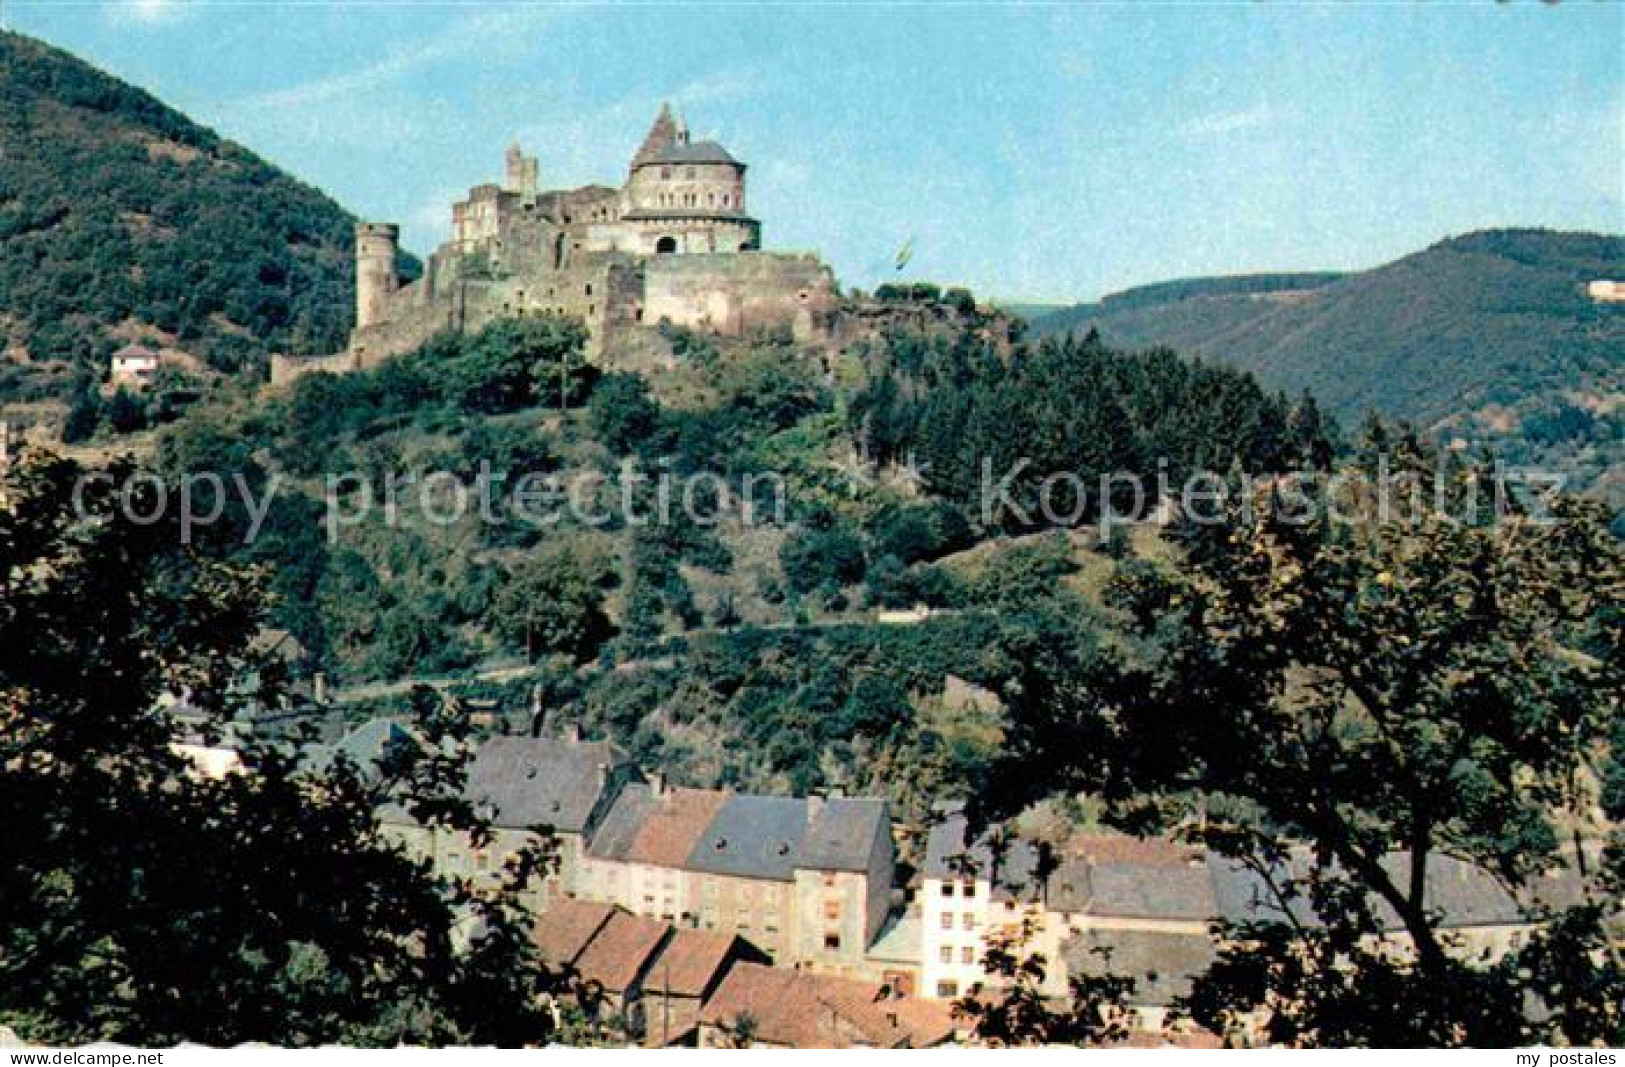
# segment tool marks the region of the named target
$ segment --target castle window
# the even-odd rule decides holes
[[[666,167],[662,167],[661,172],[661,178],[669,180],[672,176],[672,168],[668,166]]]
[[[677,250],[677,243],[675,238],[671,236],[665,236],[658,239],[655,250],[657,254],[664,254],[675,253]]]
[[[589,296],[593,295],[593,289],[591,283],[587,283],[585,286],[585,295]]]

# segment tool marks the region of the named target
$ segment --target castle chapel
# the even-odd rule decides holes
[[[801,340],[819,339],[829,331],[839,300],[833,272],[813,254],[762,252],[761,225],[746,208],[746,166],[715,141],[695,141],[668,107],[663,107],[630,163],[627,179],[619,188],[595,184],[568,190],[541,190],[539,161],[515,145],[508,150],[503,183],[478,185],[452,207],[452,237],[424,261],[422,277],[403,284],[397,273],[398,226],[387,223],[358,223],[356,247],[357,289],[356,323],[347,351],[331,357],[277,360],[272,376],[285,379],[307,370],[355,370],[416,347],[441,330],[473,331],[500,317],[551,314],[577,317],[589,328],[589,358],[602,358],[612,337],[624,333],[629,341],[664,324],[732,336],[760,329],[788,330]]]

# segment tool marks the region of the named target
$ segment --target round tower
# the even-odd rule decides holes
[[[382,321],[388,300],[398,287],[396,268],[399,228],[395,224],[359,222],[356,226],[356,328],[364,328]]]

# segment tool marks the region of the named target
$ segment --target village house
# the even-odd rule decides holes
[[[537,917],[533,936],[543,963],[555,970],[572,972],[577,979],[578,999],[589,1018],[602,1021],[618,1020],[620,1028],[634,1036],[642,1032],[639,1004],[644,981],[655,959],[673,933],[668,924],[632,914],[612,904],[566,899],[556,902]]]
[[[696,1045],[699,1020],[704,1004],[713,998],[728,972],[740,963],[769,964],[766,954],[738,936],[686,929],[675,930],[653,962],[643,984],[644,1003],[641,1021],[646,1045],[661,1047]]]
[[[529,894],[529,903],[537,909],[564,898],[580,895],[578,881],[588,841],[624,788],[644,777],[622,750],[605,741],[588,742],[573,734],[562,738],[494,737],[480,745],[469,764],[466,794],[493,826],[490,841],[476,848],[466,834],[421,826],[399,811],[385,811],[382,816],[385,828],[415,854],[431,860],[440,871],[491,886],[501,880],[506,861],[542,841],[541,829],[551,833],[558,865]]]
[[[160,366],[160,356],[151,349],[138,343],[130,343],[116,350],[110,359],[109,372],[110,386],[123,387],[135,390],[145,389],[155,377]]]
[[[887,918],[894,876],[895,855],[888,806],[878,799],[765,797],[666,787],[658,779],[623,790],[586,849],[579,886],[582,895],[614,901],[631,910],[697,929],[736,934],[764,948],[778,963],[842,974],[865,973],[867,950]]]

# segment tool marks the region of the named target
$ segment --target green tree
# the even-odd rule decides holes
[[[1604,923],[1620,919],[1618,890],[1592,885],[1594,906],[1564,915],[1565,937],[1544,939],[1545,950],[1497,962],[1468,958],[1443,929],[1432,871],[1447,857],[1477,866],[1527,898],[1549,866],[1580,861],[1559,849],[1562,828],[1587,825],[1607,725],[1618,712],[1623,655],[1617,605],[1625,595],[1625,556],[1590,504],[1558,499],[1544,523],[1525,515],[1461,521],[1468,492],[1487,489],[1467,471],[1449,489],[1457,519],[1423,506],[1380,517],[1369,478],[1342,501],[1341,520],[1288,521],[1267,490],[1233,511],[1204,556],[1163,577],[1165,613],[1125,623],[1130,651],[1050,641],[1031,648],[1008,695],[1012,715],[991,808],[1009,813],[1050,792],[1097,794],[1114,822],[1133,830],[1174,829],[1251,869],[1279,897],[1278,920],[1230,932],[1235,943],[1192,997],[1198,1020],[1222,1029],[1244,1012],[1263,1011],[1275,1040],[1310,1043],[1408,1045],[1620,1041],[1622,1012],[1573,1002],[1582,990],[1618,987],[1618,956],[1608,951]],[[1401,936],[1412,948],[1396,955],[1369,947],[1372,934]],[[1144,570],[1136,572],[1137,602],[1146,603]]]
[[[111,1040],[140,1045],[270,1043],[284,1045],[442,1043],[534,1044],[548,1040],[552,1021],[541,1000],[555,980],[536,960],[518,893],[545,858],[529,851],[514,862],[500,891],[437,877],[382,836],[374,812],[387,799],[433,825],[487,834],[462,796],[461,716],[416,699],[424,748],[394,757],[374,776],[344,761],[321,773],[302,769],[292,749],[267,743],[242,742],[243,774],[204,778],[172,746],[184,735],[160,696],[182,692],[215,738],[236,706],[235,685],[260,665],[246,650],[263,617],[258,573],[182,551],[174,524],[133,522],[119,503],[119,486],[133,468],[119,465],[78,493],[80,469],[62,460],[31,454],[10,476],[0,524],[0,823],[6,827],[6,863],[0,867],[0,1021],[32,1040],[58,1044]],[[135,482],[139,514],[152,514],[159,489]]]
[[[523,559],[496,597],[499,630],[510,643],[521,648],[532,658],[544,654],[566,655],[579,663],[591,659],[614,631],[603,609],[603,586],[608,576],[568,545],[550,544]]]
[[[102,405],[93,388],[87,386],[76,390],[61,431],[62,441],[67,444],[78,444],[89,440],[94,434],[101,419]]]
[[[441,367],[446,395],[467,410],[489,413],[507,412],[538,404],[555,395],[568,404],[578,388],[586,369],[581,357],[586,332],[577,322],[549,317],[498,320],[462,342],[460,353]]]
[[[660,409],[657,403],[651,399],[647,384],[640,375],[617,372],[606,375],[597,382],[589,402],[589,415],[595,432],[600,442],[620,456],[635,450],[649,440],[659,426]]]
[[[1129,1035],[1130,1011],[1126,1004],[1136,985],[1132,980],[1112,975],[1071,977],[1069,999],[1059,1004],[1041,992],[1049,963],[1042,954],[1029,951],[1037,931],[1031,918],[1025,917],[1019,926],[990,933],[982,963],[992,988],[980,989],[954,1003],[954,1014],[967,1022],[978,1039],[996,1047],[1062,1044],[1096,1046],[1122,1040]]]

